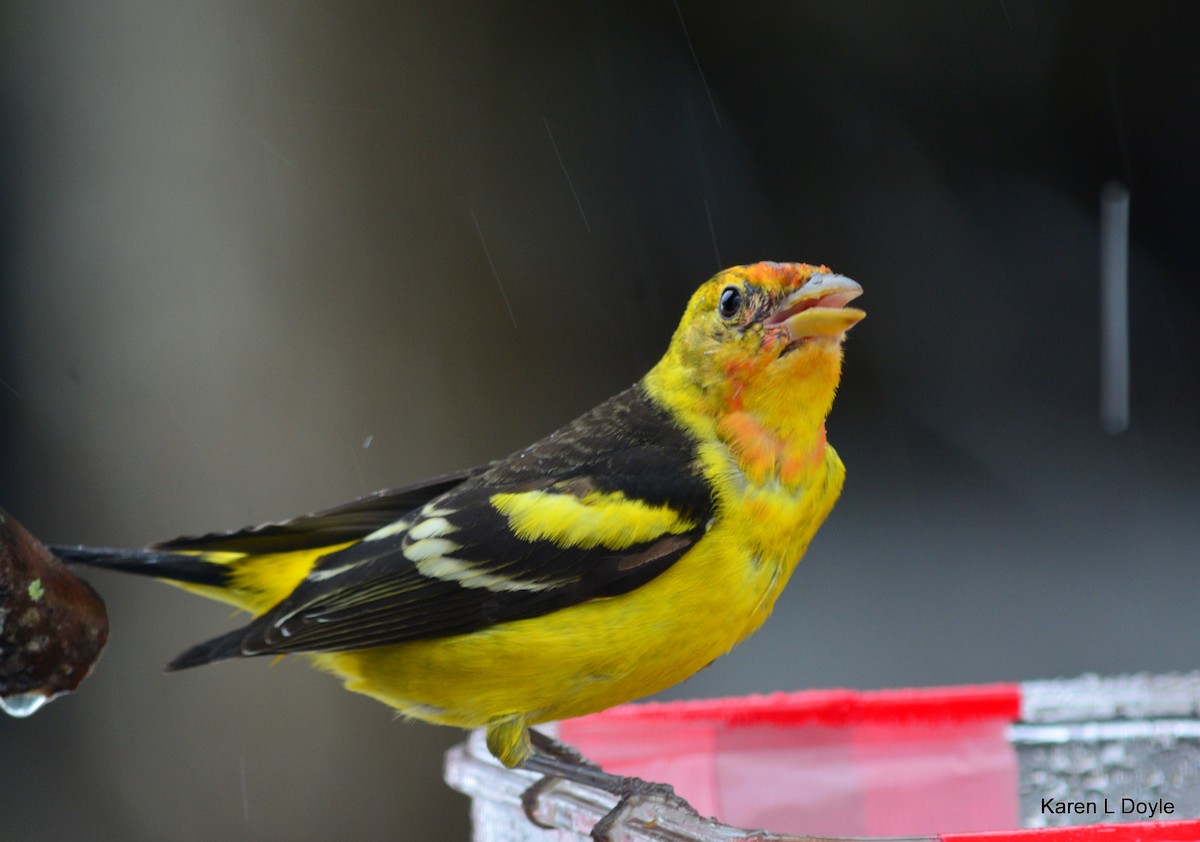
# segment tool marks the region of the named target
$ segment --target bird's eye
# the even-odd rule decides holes
[[[718,308],[720,316],[726,319],[732,319],[740,313],[743,305],[743,296],[741,290],[735,286],[729,286],[724,289],[720,296]]]

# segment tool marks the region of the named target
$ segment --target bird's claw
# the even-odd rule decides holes
[[[543,776],[521,793],[521,806],[526,816],[530,822],[539,827],[550,830],[555,828],[555,825],[543,821],[538,815],[541,796],[563,779],[551,776]]]
[[[622,785],[612,793],[619,799],[615,806],[599,819],[589,833],[594,842],[618,842],[614,832],[639,811],[648,805],[656,805],[661,809],[682,811],[695,816],[700,815],[688,802],[676,794],[671,786],[630,777],[622,780]],[[546,829],[553,829],[557,826],[547,822],[538,816],[541,797],[564,779],[553,776],[546,776],[541,778],[523,792],[521,796],[522,809],[529,820],[537,826]]]
[[[699,813],[685,800],[676,794],[673,788],[667,784],[646,781],[638,778],[626,778],[620,792],[616,793],[619,797],[618,803],[593,826],[590,834],[595,842],[617,842],[612,833],[640,809],[649,804],[656,804],[662,809],[682,811],[697,817]]]

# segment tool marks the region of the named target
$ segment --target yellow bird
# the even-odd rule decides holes
[[[180,670],[235,657],[305,653],[322,669],[410,718],[466,728],[485,727],[489,750],[508,767],[521,765],[530,754],[529,725],[593,712],[662,690],[691,676],[760,627],[843,487],[844,466],[826,439],[825,424],[840,379],[843,334],[866,314],[845,305],[862,293],[860,285],[821,266],[766,262],[723,270],[695,292],[664,356],[639,382],[547,437],[505,459],[398,489],[382,491],[334,509],[241,531],[175,539],[141,551],[56,547],[67,560],[154,576],[252,613],[250,624],[186,651],[169,666]]]

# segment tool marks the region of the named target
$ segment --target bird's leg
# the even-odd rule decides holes
[[[601,767],[587,758],[574,747],[530,727],[528,731],[529,741],[532,748],[544,756],[555,758],[574,765],[599,771]]]
[[[696,815],[694,808],[676,794],[670,785],[610,774],[569,746],[530,728],[530,738],[534,751],[524,761],[521,767],[547,776],[522,793],[522,806],[528,818],[537,825],[547,827],[535,816],[540,796],[559,779],[567,780],[607,792],[618,797],[618,803],[596,823],[591,832],[592,839],[602,842],[612,839],[611,833],[640,806],[650,802]]]

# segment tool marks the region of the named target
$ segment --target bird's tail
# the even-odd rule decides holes
[[[187,587],[213,588],[221,590],[228,588],[231,570],[227,565],[207,560],[200,556],[149,550],[135,550],[89,547],[78,545],[51,545],[50,551],[67,563],[84,565],[102,569],[114,570],[161,579]]]
[[[276,604],[290,593],[305,577],[319,558],[344,546],[320,546],[274,552],[257,553],[226,549],[222,547],[185,549],[165,545],[143,550],[132,550],[75,546],[53,546],[49,549],[66,562],[156,578],[198,595],[228,604],[257,616]]]
[[[48,547],[54,554],[67,563],[152,577],[216,599],[248,609],[242,602],[240,589],[234,584],[235,569],[226,563],[201,556],[152,550],[134,550],[59,545]],[[231,633],[191,648],[170,663],[166,670],[175,671],[241,655],[239,644],[245,630],[236,630]]]

